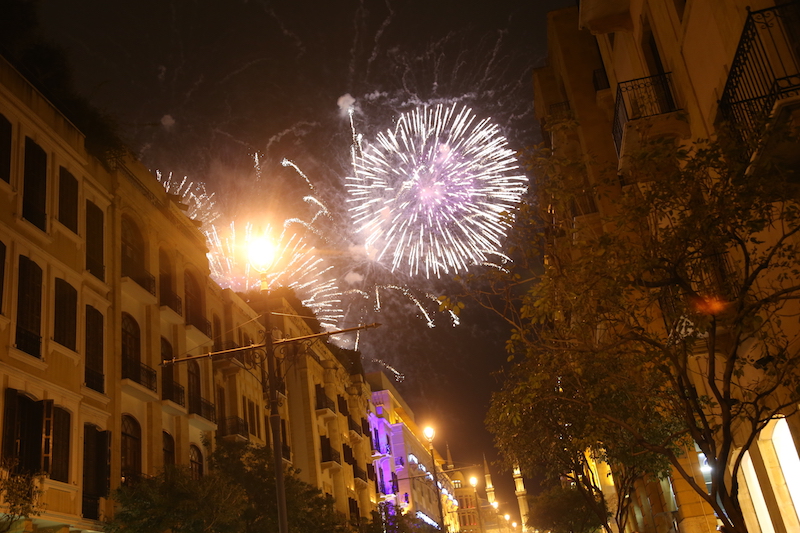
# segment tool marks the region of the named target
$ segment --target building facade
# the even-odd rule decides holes
[[[270,422],[263,354],[251,348],[213,356],[217,352],[263,343],[265,330],[258,306],[210,279],[205,238],[180,204],[143,165],[129,158],[108,167],[86,153],[83,135],[9,64],[0,58],[0,382],[3,388],[2,454],[6,468],[45,473],[41,488],[44,513],[24,525],[26,531],[99,531],[114,509],[109,494],[126,480],[157,473],[167,465],[183,465],[202,476],[216,436],[264,445],[270,443]],[[277,346],[279,400],[277,410],[284,462],[300,468],[301,478],[334,498],[337,510],[353,521],[370,516],[377,502],[372,476],[368,413],[372,412],[370,391],[358,362],[315,341],[302,344],[288,343]],[[291,338],[312,332],[285,299],[269,301],[269,311],[279,311],[268,329],[273,338]]]
[[[575,229],[602,233],[601,220],[613,210],[613,196],[631,183],[611,184],[626,173],[627,158],[648,138],[672,138],[677,145],[690,146],[694,140],[714,138],[726,123],[741,143],[741,154],[753,164],[778,154],[797,169],[800,148],[780,137],[760,138],[765,122],[776,132],[783,126],[797,128],[800,109],[800,2],[747,2],[736,0],[583,0],[578,7],[553,12],[548,15],[548,64],[534,72],[535,113],[544,127],[545,142],[554,153],[584,161],[586,180],[573,205]],[[749,532],[800,531],[800,459],[800,422],[796,415],[772,419],[745,457],[739,477],[741,500]],[[636,484],[629,532],[712,532],[718,525],[711,508],[678,475],[665,480]],[[701,487],[709,480],[703,455],[687,449],[682,464]],[[595,476],[608,482],[603,488],[609,502],[614,501],[613,473],[603,464],[594,464]]]

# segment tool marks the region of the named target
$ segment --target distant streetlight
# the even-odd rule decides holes
[[[480,502],[477,490],[478,479],[473,476],[469,480],[474,490],[475,502],[476,510],[478,518],[479,528],[480,533],[484,533],[484,528],[482,519],[480,506]]]
[[[428,425],[423,431],[424,436],[428,440],[434,479],[434,490],[436,494],[436,499],[438,506],[440,521],[440,530],[445,531],[444,515],[442,505],[441,490],[439,487],[437,470],[436,469],[436,464],[434,454],[433,442],[435,435],[435,429]]]

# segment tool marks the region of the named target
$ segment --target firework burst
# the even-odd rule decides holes
[[[432,108],[425,107],[400,116],[394,128],[378,135],[376,142],[354,152],[354,176],[345,180],[352,205],[350,212],[357,231],[365,236],[366,248],[376,250],[377,260],[389,263],[391,270],[403,271],[411,276],[437,277],[465,270],[472,265],[487,262],[487,257],[498,252],[510,222],[508,214],[518,202],[526,189],[527,179],[519,169],[513,152],[497,126],[486,119],[479,121],[469,108],[438,105]]]

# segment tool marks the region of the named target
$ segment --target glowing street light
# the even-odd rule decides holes
[[[443,532],[445,529],[444,516],[442,504],[442,496],[440,488],[439,490],[438,475],[436,469],[436,463],[434,455],[433,441],[435,436],[435,429],[428,425],[423,431],[424,436],[428,440],[434,479],[434,489],[438,506],[440,522],[440,528]]]

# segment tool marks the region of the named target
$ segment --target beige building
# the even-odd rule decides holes
[[[24,471],[45,473],[43,492],[44,513],[24,526],[26,530],[93,531],[114,511],[108,494],[127,479],[155,474],[167,464],[187,465],[198,476],[202,475],[216,435],[263,445],[271,441],[262,354],[252,349],[222,356],[187,358],[262,342],[264,329],[252,305],[210,279],[205,239],[195,222],[186,217],[179,198],[167,193],[153,175],[137,162],[127,158],[110,169],[85,152],[83,135],[11,66],[0,58],[0,379],[3,389],[2,456]],[[367,416],[371,396],[358,361],[343,352],[335,355],[318,340],[302,344],[289,343],[276,350],[279,362],[279,409],[283,461],[301,469],[301,478],[334,497],[337,509],[350,519],[369,517],[376,504]],[[269,304],[284,314],[273,317],[271,333],[275,339],[306,335],[312,331],[284,299]]]
[[[643,138],[668,136],[683,144],[715,136],[722,121],[732,124],[742,146],[742,154],[755,162],[777,153],[796,165],[800,159],[800,149],[778,138],[762,139],[757,136],[764,119],[776,124],[797,123],[800,97],[800,2],[725,0],[581,0],[580,6],[548,14],[548,64],[534,72],[535,112],[544,127],[545,141],[555,153],[583,159],[586,164],[586,183],[573,208],[575,227],[600,232],[599,218],[613,208],[613,177],[626,168],[626,156],[636,149]],[[761,434],[743,463],[740,496],[750,532],[800,532],[800,462],[797,449],[800,442],[800,421],[794,416],[774,419]],[[715,532],[717,523],[709,506],[677,475],[668,481],[637,484],[629,532]],[[708,478],[703,456],[689,451],[684,458],[685,466],[701,486]],[[611,503],[615,486],[606,465],[594,465],[598,479],[609,480],[604,489]],[[603,192],[604,201],[591,192]]]

